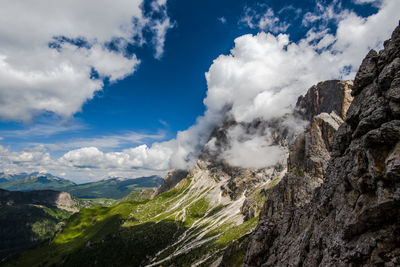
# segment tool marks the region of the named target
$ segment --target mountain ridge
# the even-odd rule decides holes
[[[51,190],[55,190],[69,192],[74,196],[80,198],[107,198],[120,199],[128,195],[133,190],[139,191],[143,188],[154,188],[161,184],[162,178],[157,175],[132,179],[114,178],[104,179],[99,181],[81,184],[77,184],[69,180],[51,175],[52,174],[36,173],[28,174],[22,173],[22,174],[3,176],[4,177],[8,177],[7,181],[0,181],[0,188],[13,191]]]

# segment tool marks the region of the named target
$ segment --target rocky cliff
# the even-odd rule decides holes
[[[324,152],[319,158],[306,152],[308,146],[312,150],[316,139],[304,137],[296,140],[289,162],[289,172],[278,185],[269,190],[267,200],[260,215],[259,223],[252,235],[245,259],[245,266],[398,266],[400,262],[400,141],[400,27],[397,27],[390,40],[384,42],[384,49],[378,53],[372,50],[363,61],[356,76],[351,93],[354,98],[347,112],[335,113],[345,121],[338,129],[332,142],[322,134],[317,146],[324,146],[330,152],[330,159],[325,172],[323,167],[329,155]],[[332,130],[324,126],[327,120],[318,117],[319,122],[312,123],[309,132],[311,137],[312,128],[317,127],[316,132],[320,131],[328,133]],[[305,112],[317,118],[312,108]]]
[[[168,172],[164,178],[162,183],[154,192],[151,197],[152,198],[175,187],[178,183],[186,177],[189,171],[177,169],[173,169]]]

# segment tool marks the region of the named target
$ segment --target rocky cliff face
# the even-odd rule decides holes
[[[304,132],[298,135],[290,147],[288,163],[288,171],[292,173],[302,174],[306,173],[315,178],[322,179],[330,158],[331,145],[334,135],[346,117],[346,113],[352,100],[351,92],[353,81],[346,81],[332,80],[323,82],[311,87],[305,96],[299,97],[296,107],[298,113],[303,119],[308,120],[309,125]]]
[[[307,132],[302,139],[296,140],[289,162],[289,172],[278,185],[269,190],[268,199],[263,208],[258,225],[252,236],[245,260],[245,266],[376,266],[398,266],[400,262],[400,129],[400,27],[396,28],[390,40],[384,42],[384,49],[378,53],[372,50],[363,61],[356,76],[351,93],[354,97],[346,116],[342,106],[342,114],[337,113],[345,122],[339,128],[332,142],[322,133],[317,143],[331,152],[331,158],[325,173],[321,171],[328,157],[321,155],[322,163],[315,160],[311,154],[306,154],[307,146]],[[323,126],[327,121],[314,115],[312,110],[305,110],[320,121],[312,124],[308,132],[329,132],[333,130]],[[296,166],[301,166],[305,172],[296,171]],[[311,141],[310,148],[315,147]]]
[[[242,255],[239,260],[243,261],[245,251],[250,240],[248,235],[255,226],[262,207],[269,194],[270,188],[279,183],[278,187],[284,187],[288,193],[284,198],[295,199],[296,204],[311,200],[312,191],[322,183],[322,178],[329,160],[333,137],[345,117],[348,106],[352,99],[351,95],[352,81],[324,81],[309,89],[306,95],[299,98],[294,114],[288,114],[282,118],[276,118],[269,121],[255,120],[249,123],[238,123],[227,118],[221,126],[214,129],[195,166],[188,172],[172,169],[166,176],[163,183],[154,194],[156,201],[158,195],[173,188],[178,189],[185,183],[188,188],[174,200],[171,211],[176,209],[174,216],[180,220],[188,220],[194,207],[206,210],[178,239],[171,247],[163,248],[152,261],[150,265],[167,264],[178,261],[186,255],[193,255],[187,264],[214,264],[214,266],[232,266],[233,261],[238,261],[237,254]],[[230,131],[237,127],[247,134],[247,139],[254,136],[263,138],[270,144],[284,151],[274,164],[261,168],[248,168],[230,165],[222,155],[232,147]],[[292,180],[279,182],[287,171],[287,165],[290,172],[297,173],[306,178],[302,183]],[[235,232],[235,239],[223,241],[231,245],[226,247],[222,246],[218,236],[223,236]],[[307,126],[299,132],[294,131],[293,126],[288,123],[288,118]],[[162,256],[172,248],[176,249],[168,257]],[[215,237],[211,233],[218,233]]]
[[[151,197],[152,198],[175,187],[179,182],[187,176],[188,172],[189,171],[177,169],[173,169],[168,172],[164,178],[162,183],[154,192]]]

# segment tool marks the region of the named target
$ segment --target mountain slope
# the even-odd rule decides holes
[[[400,41],[400,25],[394,31],[391,39],[384,43],[384,49],[378,53],[372,50],[363,61],[355,79],[352,94],[355,97],[347,113],[345,123],[341,125],[332,143],[332,156],[321,186],[316,189],[309,186],[314,177],[301,176],[292,172],[285,176],[280,184],[270,190],[268,200],[263,208],[258,226],[252,235],[244,266],[400,266],[400,196]]]
[[[67,219],[72,213],[77,211],[78,203],[66,192],[47,191],[17,192],[12,192],[0,189],[0,262],[10,255],[26,249],[45,240],[52,238],[55,233],[61,229],[61,223]]]
[[[32,174],[7,175],[4,174],[0,176],[3,180],[0,183],[0,188],[7,190],[14,191],[21,191],[44,190],[58,190],[62,191],[66,188],[75,186],[76,184],[70,181],[47,174],[32,173]]]

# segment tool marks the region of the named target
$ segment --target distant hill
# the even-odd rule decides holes
[[[78,211],[79,202],[68,193],[49,190],[42,191],[20,192],[14,192],[0,189],[0,262],[6,258],[12,255],[53,237],[56,232],[61,229],[63,222],[74,212]]]
[[[157,176],[142,177],[134,179],[114,178],[83,184],[76,184],[68,180],[54,176],[50,174],[37,173],[27,174],[26,173],[11,175],[0,173],[0,188],[7,190],[14,191],[50,190],[55,190],[68,192],[74,196],[80,198],[103,198],[120,199],[128,195],[133,191],[140,192],[142,189],[158,187],[163,181],[161,177]]]
[[[54,176],[50,174],[43,174],[37,173],[25,174],[27,173],[13,175],[9,175],[0,173],[0,188],[12,191],[21,191],[44,190],[53,190],[66,191],[65,188],[72,187],[76,186],[76,184],[68,180]]]
[[[138,192],[145,188],[151,188],[158,187],[162,183],[163,179],[158,176],[152,176],[148,177],[143,177],[135,179],[128,179],[114,178],[103,180],[96,182],[89,183],[78,185],[72,187],[68,187],[65,191],[69,192],[73,195],[79,198],[105,198],[120,199],[128,195],[133,191]]]

